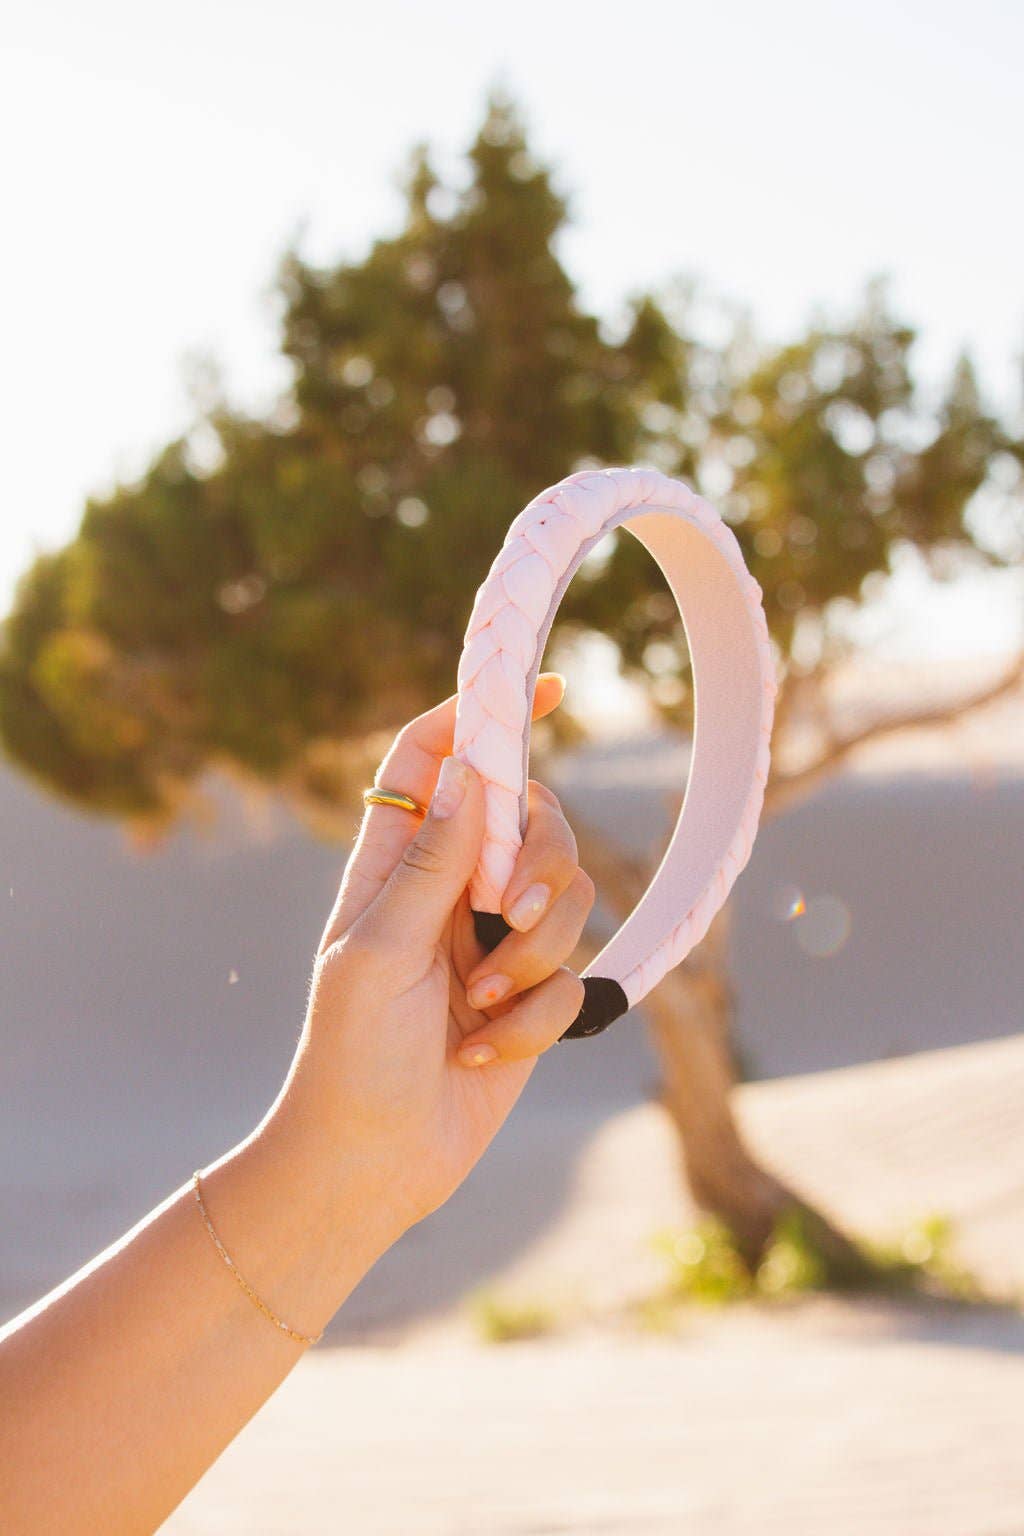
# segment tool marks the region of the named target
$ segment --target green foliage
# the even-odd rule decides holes
[[[677,1301],[689,1301],[704,1305],[715,1306],[749,1297],[754,1289],[753,1279],[728,1228],[716,1220],[706,1219],[690,1230],[665,1232],[655,1235],[655,1246],[666,1259],[669,1271],[668,1298]]]
[[[189,439],[168,445],[139,482],[87,507],[76,539],[26,572],[0,643],[0,738],[13,761],[76,804],[115,815],[169,817],[204,768],[221,763],[312,795],[326,746],[394,725],[451,689],[471,598],[515,513],[540,489],[585,464],[650,463],[699,485],[731,520],[764,594],[771,626],[785,665],[800,622],[822,626],[837,598],[858,602],[866,576],[886,570],[895,547],[908,540],[929,555],[976,548],[968,511],[993,462],[1017,464],[1024,452],[984,411],[966,359],[935,413],[917,401],[909,368],[914,333],[889,312],[881,285],[872,285],[849,326],[816,326],[781,347],[758,346],[738,320],[724,340],[707,341],[696,287],[633,296],[615,339],[582,304],[556,252],[568,205],[531,153],[515,106],[497,97],[489,103],[457,195],[440,186],[423,145],[410,159],[404,226],[360,261],[318,270],[293,251],[281,264],[282,346],[294,374],[290,392],[263,421],[215,405]],[[686,705],[686,648],[660,575],[636,541],[618,537],[600,571],[572,584],[561,625],[600,626],[668,714]]]
[[[666,1261],[668,1277],[664,1292],[648,1301],[648,1311],[656,1323],[670,1318],[673,1305],[688,1303],[712,1307],[747,1300],[779,1300],[814,1291],[850,1288],[849,1275],[833,1276],[826,1251],[816,1239],[817,1228],[801,1208],[795,1206],[782,1213],[759,1262],[753,1272],[743,1258],[731,1231],[722,1223],[710,1218],[687,1230],[656,1233],[652,1243]],[[955,1258],[953,1225],[948,1217],[936,1214],[918,1220],[889,1242],[857,1245],[865,1260],[858,1282],[861,1287],[893,1292],[906,1291],[962,1300],[980,1300],[983,1294],[977,1282]]]
[[[965,1301],[982,1301],[985,1295],[977,1279],[956,1257],[954,1223],[945,1213],[932,1213],[921,1217],[894,1238],[887,1241],[864,1245],[865,1252],[894,1285],[919,1290],[923,1288],[938,1295]]]
[[[489,1343],[507,1343],[544,1336],[554,1329],[556,1320],[550,1308],[536,1301],[517,1300],[500,1296],[492,1291],[484,1290],[471,1297],[470,1311],[475,1328],[480,1338]]]
[[[776,1297],[825,1288],[829,1282],[829,1268],[825,1255],[813,1239],[809,1225],[800,1209],[796,1206],[782,1215],[776,1225],[772,1240],[755,1274],[755,1282],[759,1295]]]

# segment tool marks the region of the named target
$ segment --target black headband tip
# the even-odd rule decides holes
[[[625,993],[619,982],[614,979],[596,976],[583,977],[585,995],[583,1004],[575,1020],[560,1038],[561,1040],[587,1038],[600,1033],[618,1018],[628,1011],[629,1003]]]
[[[478,943],[489,953],[513,930],[501,914],[474,910],[472,912],[475,933]]]
[[[585,993],[584,1003],[576,1018],[559,1039],[574,1039],[587,1038],[600,1033],[616,1019],[628,1011],[629,1003],[621,984],[611,978],[588,976],[583,978]],[[512,930],[501,914],[474,910],[472,912],[476,937],[481,946],[488,952],[495,948]]]

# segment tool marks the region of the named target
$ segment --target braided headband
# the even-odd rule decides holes
[[[646,546],[661,568],[678,603],[688,640],[695,691],[693,752],[684,802],[666,853],[648,889],[626,922],[584,971],[585,1004],[563,1038],[595,1035],[637,1002],[702,939],[751,853],[768,773],[775,679],[760,587],[747,570],[735,536],[710,505],[681,482],[652,469],[638,467],[579,472],[540,493],[515,519],[473,605],[459,667],[454,753],[476,769],[485,783],[486,832],[470,893],[478,939],[490,950],[510,930],[500,914],[502,896],[513,870],[527,820],[527,771],[532,698],[548,633],[566,588],[583,558],[608,531],[622,524]]]

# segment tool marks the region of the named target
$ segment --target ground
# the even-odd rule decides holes
[[[647,1334],[626,1321],[630,1305],[661,1283],[651,1233],[688,1218],[672,1131],[652,1099],[657,1073],[640,1018],[630,1015],[598,1039],[555,1048],[542,1060],[517,1110],[465,1187],[378,1263],[313,1350],[167,1524],[172,1536],[351,1532],[353,1536],[538,1536],[558,1532],[696,1536],[1012,1536],[1024,1534],[1024,1324],[1018,1311],[828,1301],[687,1315],[677,1336]],[[998,1295],[1024,1288],[1024,1044],[1021,1040],[1024,720],[1017,700],[950,732],[890,740],[821,794],[764,827],[736,892],[733,934],[739,1053],[751,1082],[738,1093],[744,1129],[764,1159],[855,1232],[878,1239],[933,1210],[953,1218],[966,1264]],[[184,829],[149,858],[131,854],[115,828],[76,816],[0,770],[1,873],[0,1313],[9,1317],[55,1285],[250,1129],[275,1095],[295,1044],[316,939],[336,889],[343,851],[313,842],[274,803],[248,815],[221,785],[216,830]],[[636,849],[663,846],[667,808],[686,774],[681,744],[651,740],[598,746],[562,764],[560,788]],[[538,1342],[487,1346],[476,1339],[466,1301],[483,1286],[496,1297],[550,1307],[558,1328]],[[780,888],[843,902],[850,924],[840,948],[808,949],[802,929],[778,918]]]
[[[945,1304],[823,1299],[686,1314],[675,1335],[645,1333],[628,1320],[623,1305],[658,1277],[643,1237],[680,1211],[674,1143],[657,1107],[647,1104],[615,1115],[579,1158],[569,1197],[555,1221],[490,1282],[510,1299],[552,1299],[562,1306],[558,1330],[542,1340],[496,1345],[477,1342],[465,1307],[457,1306],[391,1333],[390,1343],[321,1347],[309,1355],[166,1525],[171,1536],[353,1531],[368,1536],[542,1536],[567,1531],[647,1536],[818,1536],[1019,1536],[1024,1530],[1024,1463],[1019,1408],[1024,1397],[1024,1318],[1015,1307],[967,1308]],[[1020,1234],[1024,1208],[1024,1042],[1013,1039],[743,1089],[740,1110],[752,1139],[843,1220],[879,1235],[940,1204],[957,1219],[963,1257],[991,1288],[1011,1296],[1024,1279]]]

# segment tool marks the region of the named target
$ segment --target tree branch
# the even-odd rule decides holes
[[[824,778],[833,772],[861,746],[901,730],[945,725],[1014,692],[1024,680],[1024,651],[1022,651],[1001,678],[978,692],[955,700],[896,715],[883,716],[844,737],[834,739],[814,761],[793,772],[774,774],[770,777],[766,795],[766,808],[773,814],[796,798],[802,797]]]

